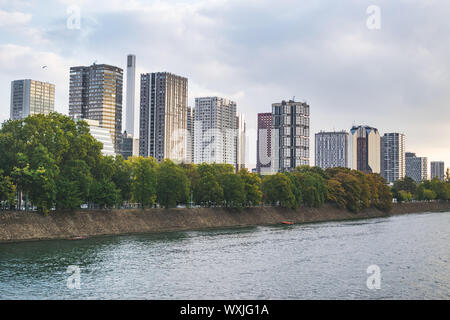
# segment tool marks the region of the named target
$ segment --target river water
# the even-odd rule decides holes
[[[430,213],[346,222],[334,222],[288,226],[272,226],[140,235],[112,236],[72,241],[47,241],[0,244],[0,299],[7,299],[450,299],[450,213]],[[367,281],[369,276],[372,281],[377,274],[367,274],[368,267],[375,265],[380,272],[379,282]],[[373,288],[375,283],[380,284],[379,289]]]

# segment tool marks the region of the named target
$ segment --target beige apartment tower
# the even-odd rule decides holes
[[[367,173],[381,173],[381,167],[380,161],[381,155],[381,148],[380,135],[377,129],[369,126],[355,126],[350,129],[349,144],[349,155],[348,159],[349,163],[349,168],[361,171]]]
[[[94,64],[91,66],[79,66],[70,68],[69,112],[70,117],[77,119],[84,119],[97,120],[101,128],[105,128],[109,130],[113,141],[115,153],[119,153],[120,149],[122,128],[122,100],[123,78],[123,70],[117,67],[104,64]]]
[[[170,159],[176,162],[182,162],[186,161],[187,155],[187,121],[188,79],[177,75],[166,72],[141,74],[140,116],[139,155],[146,157],[151,156],[160,161],[164,159]]]

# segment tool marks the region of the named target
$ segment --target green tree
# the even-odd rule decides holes
[[[156,159],[152,158],[136,157],[131,158],[132,172],[131,192],[133,200],[138,203],[143,207],[154,205],[156,201],[157,181],[157,175],[156,171],[158,166]]]
[[[157,202],[166,208],[176,207],[177,204],[185,204],[188,202],[189,194],[189,180],[184,170],[169,160],[164,160],[159,166],[157,170]]]
[[[113,171],[111,179],[120,191],[120,203],[126,202],[131,200],[131,190],[133,170],[132,169],[131,161],[125,161],[122,155],[117,155],[114,160],[113,167]]]
[[[263,178],[262,182],[262,186],[263,198],[265,202],[274,205],[278,204],[282,207],[289,208],[295,208],[295,197],[293,191],[293,185],[290,179],[286,175],[279,173],[267,176]]]
[[[112,181],[107,179],[99,180],[94,181],[91,187],[91,191],[90,196],[91,203],[93,203],[100,206],[100,208],[112,208],[116,204],[117,204],[120,198],[120,192]]]
[[[431,190],[435,193],[436,197],[436,199],[441,200],[448,200],[447,192],[446,183],[442,181],[438,178],[434,178],[431,182],[430,184]]]
[[[245,206],[256,206],[260,204],[262,200],[261,184],[262,182],[260,177],[255,173],[250,173],[245,167],[238,172],[244,184],[245,196],[246,201],[245,202]]]
[[[285,175],[290,179],[291,183],[291,189],[294,196],[294,203],[293,208],[297,209],[303,203],[302,184],[301,178],[303,174],[298,171],[294,171],[294,173],[289,172],[285,172],[284,175]]]
[[[222,187],[224,196],[224,202],[227,207],[242,208],[246,200],[245,195],[245,188],[244,183],[239,175],[232,173],[226,173],[220,176],[220,186]]]
[[[298,173],[303,197],[303,202],[306,206],[313,207],[321,207],[327,198],[327,190],[325,182],[321,175],[313,172],[307,172],[303,173]]]
[[[397,193],[400,191],[405,191],[411,194],[415,194],[417,190],[417,185],[415,181],[411,178],[409,177],[405,177],[405,178],[395,181],[392,189],[394,196],[398,197]]]
[[[74,121],[69,117],[54,112],[49,115],[33,115],[21,120],[10,120],[5,122],[0,130],[0,148],[2,152],[0,159],[0,168],[13,179],[17,187],[20,199],[26,198],[42,212],[47,212],[55,206],[57,187],[60,171],[63,171],[66,164],[76,160],[83,160],[91,170],[95,168],[101,156],[101,143],[97,142],[90,134],[88,124],[84,121]],[[65,188],[72,188],[73,183],[64,183]]]
[[[406,191],[402,190],[398,191],[397,200],[399,203],[404,202],[410,202],[412,199],[412,194]]]
[[[423,199],[428,201],[436,199],[436,193],[432,190],[428,189],[424,189],[423,194]]]
[[[218,182],[216,176],[210,172],[206,172],[202,174],[198,183],[194,189],[194,200],[197,204],[209,207],[213,205],[219,205],[223,203],[224,199],[224,193],[223,189]]]
[[[7,203],[10,207],[14,205],[15,203],[15,199],[16,187],[13,183],[11,178],[3,175],[3,172],[0,168],[0,202]]]
[[[79,208],[81,204],[88,202],[89,198],[90,189],[92,185],[93,181],[89,168],[84,160],[70,160],[65,163],[56,181],[57,188],[56,201],[56,208],[61,209],[74,209]]]
[[[200,175],[199,173],[196,165],[191,163],[184,163],[180,164],[180,166],[185,172],[189,180],[189,184],[190,188],[189,193],[189,197],[190,201],[195,201],[190,197],[194,194],[194,189],[198,186],[200,179]]]

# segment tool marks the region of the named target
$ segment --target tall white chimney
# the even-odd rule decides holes
[[[134,127],[135,117],[135,83],[136,61],[136,56],[131,54],[127,56],[127,87],[126,110],[126,129],[127,133],[135,137]]]

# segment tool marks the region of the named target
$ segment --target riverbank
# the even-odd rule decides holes
[[[436,202],[428,203],[411,203],[395,204],[391,212],[387,213],[371,208],[357,214],[328,205],[318,208],[301,208],[297,210],[289,210],[276,207],[267,207],[249,208],[240,212],[227,210],[222,208],[167,209],[125,210],[81,210],[74,212],[53,212],[46,216],[35,212],[0,212],[0,242],[11,242],[33,240],[62,239],[68,239],[108,235],[193,230],[277,224],[286,220],[298,223],[303,223],[374,218],[402,214],[443,211],[450,211],[450,202],[441,203]]]

